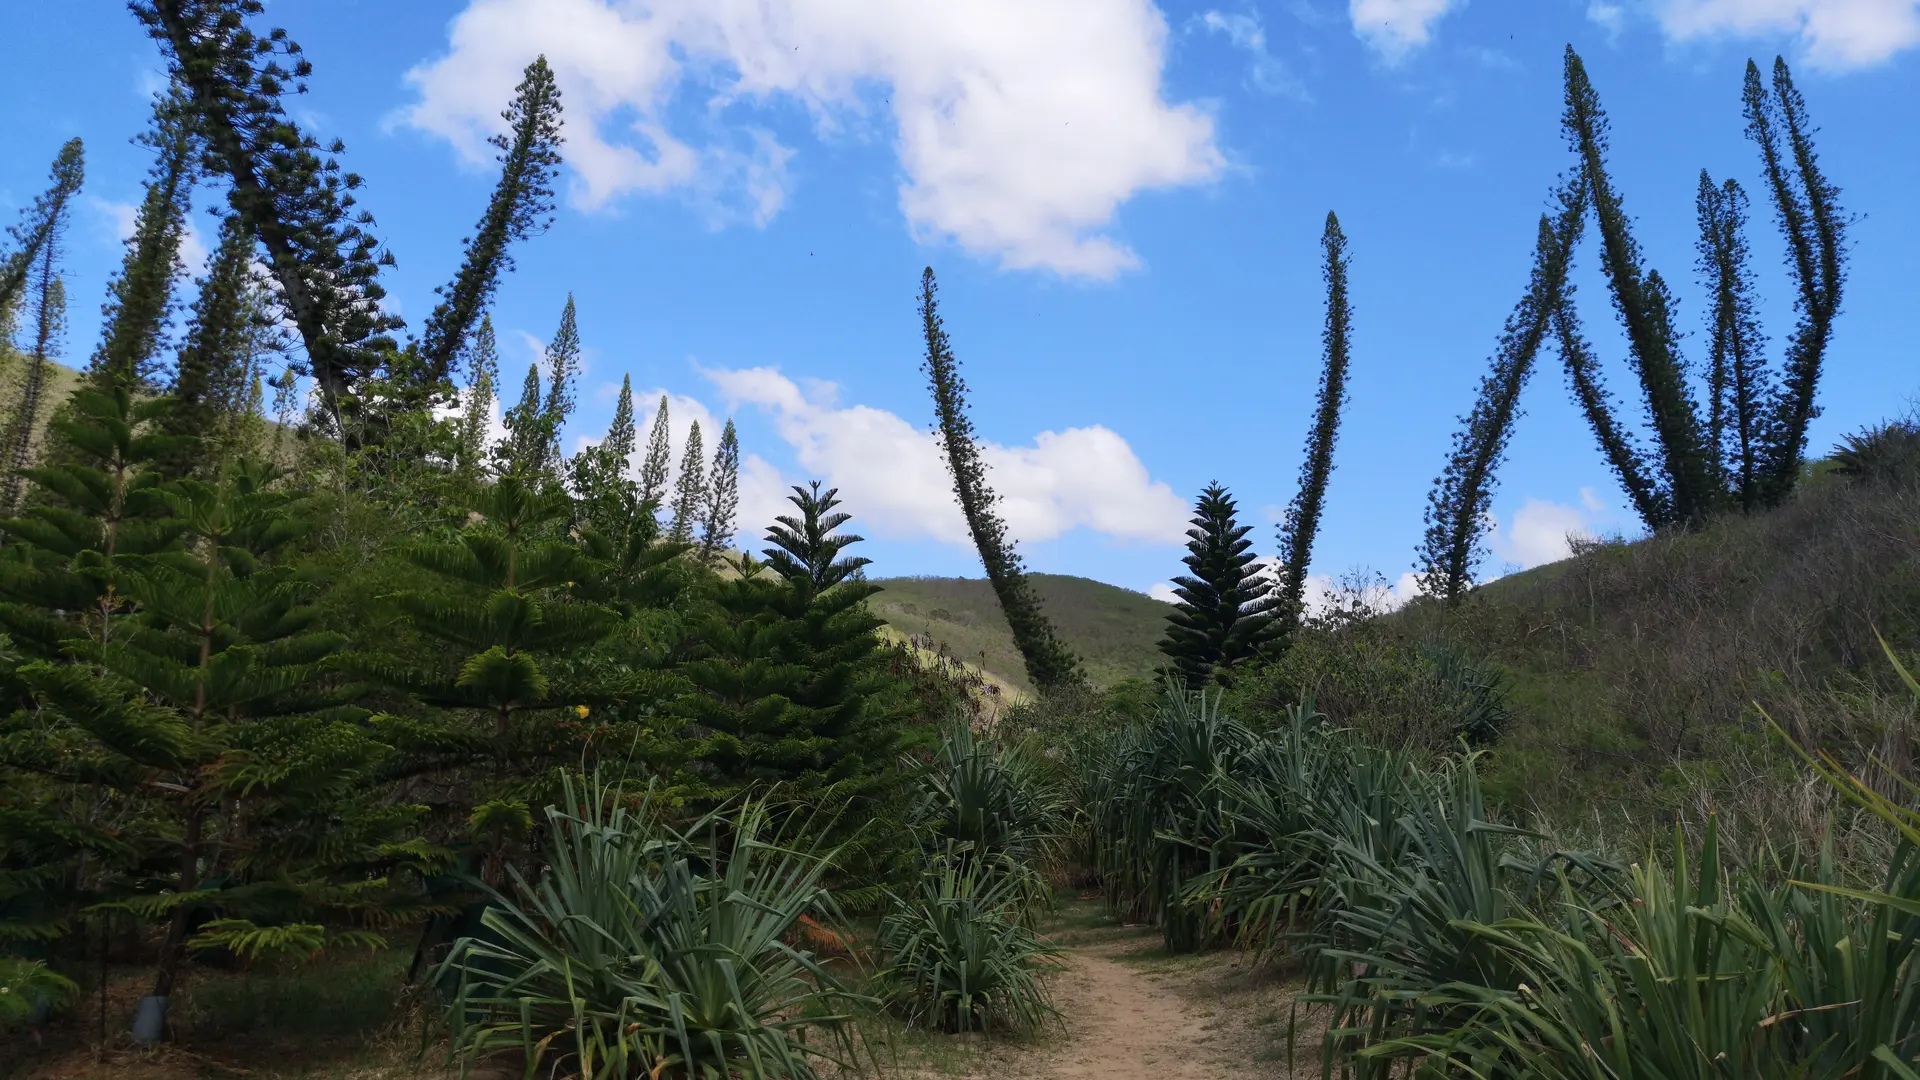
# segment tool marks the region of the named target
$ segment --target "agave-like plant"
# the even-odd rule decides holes
[[[1044,978],[1057,964],[1057,951],[1041,938],[1023,916],[1026,902],[1019,874],[995,863],[1008,857],[955,854],[934,856],[920,879],[918,893],[895,898],[877,933],[877,945],[885,960],[877,979],[885,1005],[915,1025],[951,1032],[1036,1027],[1054,1012]]]
[[[1004,744],[975,734],[965,721],[949,725],[931,761],[918,771],[920,790],[915,817],[930,849],[956,847],[987,855],[1005,855],[1033,866],[1052,857],[1065,831],[1066,811],[1061,793],[1032,747],[1025,743]]]
[[[532,881],[514,872],[509,895],[495,892],[483,920],[486,934],[460,939],[444,963],[440,977],[458,987],[449,1008],[453,1050],[464,1065],[503,1051],[523,1054],[527,1074],[570,1076],[591,1080],[638,1077],[813,1079],[819,1059],[846,1060],[852,1051],[849,1007],[858,1002],[811,953],[790,943],[802,916],[833,917],[832,901],[821,883],[833,853],[787,845],[765,803],[748,802],[677,829],[665,821],[647,793],[632,797],[615,784],[567,779],[563,804],[547,808],[546,870]],[[830,1036],[822,1042],[806,1039],[815,1028]]]

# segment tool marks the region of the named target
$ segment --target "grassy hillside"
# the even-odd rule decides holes
[[[1917,468],[1898,479],[1867,483],[1829,474],[1810,482],[1786,507],[1749,516],[1730,515],[1698,531],[1584,546],[1574,557],[1478,588],[1457,613],[1421,603],[1383,621],[1408,640],[1446,642],[1507,669],[1517,716],[1492,763],[1507,797],[1564,811],[1612,800],[1663,799],[1702,784],[1732,800],[1774,800],[1789,757],[1770,734],[1769,717],[1804,745],[1825,749],[1852,763],[1879,760],[1893,774],[1912,777],[1920,745],[1920,721],[1880,647],[1882,636],[1908,661],[1920,650],[1920,482]]]
[[[1130,677],[1149,676],[1161,660],[1156,644],[1163,633],[1169,605],[1140,593],[1080,577],[1038,574],[1032,578],[1047,613],[1069,646],[1081,657],[1090,680],[1101,688]],[[984,579],[911,577],[876,580],[885,589],[871,600],[876,613],[902,634],[931,636],[956,657],[981,668],[1025,693],[1032,690],[1010,632],[989,585]]]

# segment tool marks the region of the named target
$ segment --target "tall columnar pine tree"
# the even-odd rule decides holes
[[[706,490],[704,471],[702,436],[699,425],[696,421],[691,424],[674,486],[674,492],[668,538],[676,543],[689,543],[693,541],[696,527],[699,520]]]
[[[1185,559],[1189,574],[1173,579],[1178,602],[1168,617],[1167,634],[1158,647],[1169,658],[1169,675],[1190,689],[1229,683],[1235,669],[1258,658],[1287,632],[1281,597],[1268,577],[1260,571],[1248,536],[1252,526],[1241,526],[1236,519],[1236,504],[1225,488],[1211,483],[1197,500]]]
[[[221,421],[244,407],[254,367],[256,346],[262,328],[259,324],[252,277],[254,238],[237,216],[229,215],[222,224],[219,245],[198,290],[169,391],[171,406],[160,424],[168,434],[179,436],[194,448],[179,463],[187,470],[206,469],[223,459],[218,436],[228,426]]]
[[[53,162],[49,187],[21,215],[21,220],[8,230],[15,247],[0,264],[0,311],[14,310],[26,291],[34,269],[40,263],[45,245],[57,242],[65,227],[74,197],[79,193],[84,177],[84,154],[82,140],[75,138],[64,144]]]
[[[734,422],[730,417],[726,422],[709,470],[701,508],[699,548],[702,561],[709,566],[717,565],[733,538],[739,505],[739,442]]]
[[[531,482],[538,482],[545,474],[545,453],[547,446],[542,411],[541,387],[538,365],[530,363],[519,402],[504,414],[505,438],[495,451],[500,473],[517,475]]]
[[[935,277],[930,266],[923,271],[920,310],[926,349],[922,369],[928,376],[943,455],[954,486],[955,496],[1033,685],[1044,693],[1077,685],[1084,681],[1077,657],[1062,643],[1044,612],[999,512],[967,409],[966,386],[937,310]]]
[[[312,65],[281,29],[257,34],[247,23],[264,9],[260,0],[136,0],[132,9],[165,54],[171,81],[185,89],[206,148],[205,169],[226,179],[230,206],[262,244],[285,318],[297,329],[305,349],[305,362],[319,392],[323,417],[354,442],[364,430],[356,419],[358,383],[382,370],[396,351],[390,332],[402,324],[380,307],[386,292],[378,280],[381,266],[393,262],[370,231],[372,216],[356,208],[360,176],[340,169],[336,158],[345,148],[337,140],[324,149],[289,116],[282,98],[302,93]]]
[[[624,378],[613,417],[605,437],[600,443],[582,450],[569,464],[571,487],[576,497],[578,522],[585,528],[600,534],[616,546],[625,544],[628,531],[640,523],[638,487],[629,476],[629,461],[635,451],[637,436],[630,377]],[[646,530],[652,532],[652,514],[648,511]]]
[[[465,259],[452,281],[436,291],[443,298],[429,317],[417,347],[420,383],[429,390],[448,382],[471,329],[490,303],[501,275],[512,268],[511,245],[545,229],[552,222],[554,181],[561,161],[561,94],[544,54],[529,64],[508,108],[501,115],[509,130],[488,139],[497,150],[502,173],[474,236],[465,240]]]
[[[177,87],[156,97],[151,128],[139,139],[157,154],[126,248],[120,273],[109,288],[109,298],[102,311],[104,332],[87,370],[90,381],[103,390],[116,383],[145,386],[152,378],[155,359],[162,347],[166,324],[173,309],[173,284],[181,269],[179,254],[199,162],[188,104]]]
[[[1700,269],[1711,300],[1704,417],[1689,381],[1669,291],[1658,271],[1648,270],[1606,166],[1608,123],[1579,56],[1567,49],[1565,135],[1578,160],[1574,178],[1563,188],[1560,224],[1543,230],[1534,286],[1509,324],[1502,351],[1432,498],[1421,565],[1429,590],[1454,601],[1465,592],[1481,548],[1492,484],[1536,343],[1532,332],[1545,321],[1558,342],[1574,394],[1637,513],[1650,529],[1696,525],[1723,507],[1760,508],[1785,500],[1799,479],[1820,370],[1843,286],[1844,222],[1836,188],[1821,174],[1811,139],[1812,124],[1785,62],[1776,59],[1770,91],[1750,61],[1742,94],[1748,136],[1758,147],[1795,278],[1799,319],[1777,379],[1758,356],[1765,343],[1752,312],[1753,287],[1744,237],[1745,195],[1736,183],[1716,184],[1703,173],[1698,199]],[[1601,264],[1626,334],[1653,448],[1646,451],[1619,420],[1575,311],[1564,271],[1590,205],[1601,237]],[[1539,280],[1544,262],[1555,264],[1551,281]]]
[[[1323,364],[1314,423],[1308,436],[1296,494],[1287,511],[1280,532],[1280,562],[1275,600],[1276,615],[1284,629],[1297,626],[1302,616],[1313,543],[1319,527],[1344,403],[1351,332],[1351,314],[1347,294],[1347,243],[1336,216],[1329,211],[1322,240],[1325,259],[1323,273],[1327,289],[1325,324],[1323,331]]]
[[[496,339],[489,315],[483,313],[474,340],[468,367],[469,384],[463,396],[456,465],[461,473],[470,477],[477,475],[488,455],[487,439],[497,394],[498,358]]]
[[[666,507],[667,487],[671,466],[671,438],[668,395],[662,393],[650,427],[639,479],[639,496],[642,503],[655,508]]]
[[[84,180],[83,146],[77,138],[65,144],[53,163],[51,184],[10,232],[17,246],[0,271],[0,309],[12,313],[18,305],[26,310],[27,347],[17,391],[0,428],[0,467],[6,471],[0,481],[0,508],[10,511],[18,505],[23,483],[22,471],[30,464],[34,436],[43,405],[43,392],[50,362],[61,346],[65,328],[65,291],[57,268],[73,199]]]
[[[538,414],[546,445],[541,456],[544,467],[551,471],[558,471],[563,462],[560,447],[561,433],[575,406],[580,363],[580,339],[577,328],[575,302],[569,293],[555,337],[545,350],[550,380],[546,398]]]

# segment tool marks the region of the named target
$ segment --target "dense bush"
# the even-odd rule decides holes
[[[781,830],[766,804],[750,802],[674,827],[649,794],[636,799],[616,785],[567,781],[562,804],[546,808],[545,870],[531,880],[512,870],[513,886],[484,915],[485,934],[461,939],[442,967],[458,987],[450,1007],[454,1053],[468,1065],[504,1050],[524,1054],[529,1072],[563,1069],[577,1077],[813,1077],[817,1058],[850,1047],[846,1011],[853,999],[813,955],[788,943],[804,916],[829,917],[833,906],[821,883],[832,853],[793,844],[795,830]],[[807,1041],[808,1030],[824,1031],[829,1042]]]
[[[897,897],[879,928],[876,944],[884,964],[876,979],[884,1003],[910,1023],[949,1032],[1030,1029],[1054,1012],[1044,980],[1057,951],[1046,945],[1024,917],[1029,900],[1020,869],[1005,865],[1006,856],[972,857],[949,855],[930,859],[914,891]]]

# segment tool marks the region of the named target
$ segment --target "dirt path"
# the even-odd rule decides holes
[[[1065,1030],[1034,1040],[979,1042],[936,1066],[909,1075],[977,1080],[1224,1080],[1320,1075],[1318,1033],[1305,1037],[1289,1051],[1286,1038],[1298,985],[1231,952],[1219,952],[1198,956],[1168,956],[1160,947],[1158,935],[1142,928],[1109,927],[1072,929],[1056,935],[1066,967],[1053,979],[1053,994]]]

